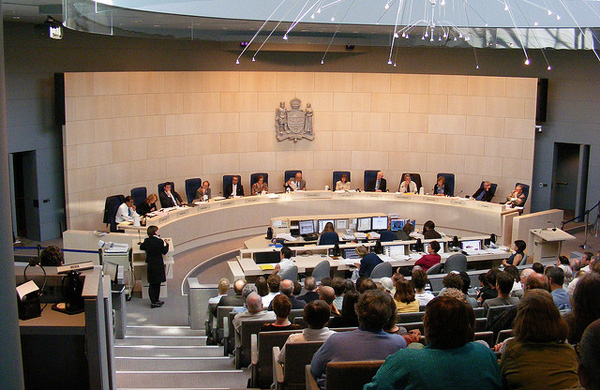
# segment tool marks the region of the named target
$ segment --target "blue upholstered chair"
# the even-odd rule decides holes
[[[158,192],[157,194],[160,198],[160,194],[164,191],[164,188],[165,184],[170,183],[172,191],[175,191],[175,186],[174,182],[166,182],[158,184]]]
[[[264,181],[268,186],[268,173],[252,173],[250,177],[250,190],[251,190],[252,185],[258,181],[258,177],[262,175],[264,177]]]
[[[422,182],[421,177],[419,173],[409,173],[411,177],[411,180],[416,184],[417,188],[417,192],[419,191],[422,186]],[[404,177],[406,173],[403,173],[401,177],[400,178],[400,183],[402,182]]]
[[[137,187],[130,190],[130,194],[134,201],[134,204],[137,209],[143,202],[144,202],[147,197],[147,191],[146,187]]]
[[[525,195],[525,200],[522,205],[523,206],[525,205],[528,199],[529,194],[530,190],[530,185],[522,183],[516,183],[515,188],[517,185],[521,185],[522,187],[523,194]]]
[[[445,178],[446,182],[446,184],[445,184],[448,188],[448,195],[450,196],[454,196],[455,184],[455,174],[451,173],[438,173],[436,177],[436,184],[437,182],[437,178],[441,176]]]
[[[368,186],[369,182],[377,177],[377,172],[378,174],[379,170],[365,170],[364,173],[364,178],[363,189],[366,189]],[[389,190],[389,185],[388,188]]]
[[[225,195],[225,188],[229,185],[231,184],[232,180],[233,177],[236,176],[238,177],[238,183],[242,184],[241,177],[240,175],[223,175],[222,192],[223,195],[221,196],[228,197],[228,195]]]
[[[115,219],[118,208],[123,203],[125,199],[124,195],[115,195],[106,198],[103,218],[103,222],[109,226],[111,232],[123,232],[118,230],[117,229],[117,224]]]
[[[288,180],[295,177],[296,173],[302,173],[302,170],[286,170],[284,174],[284,183],[287,183]]]
[[[340,181],[343,174],[346,174],[348,178],[348,182],[351,182],[351,172],[349,171],[334,171],[333,174],[333,180],[331,189],[335,192],[336,184],[339,180]]]
[[[201,187],[202,183],[202,182],[200,178],[193,178],[189,179],[185,179],[185,188],[187,200],[188,204],[193,202],[193,199],[194,201],[197,190]]]
[[[497,189],[498,185],[497,183],[492,183],[490,182],[491,187],[490,188],[490,193],[492,194],[492,198],[494,196]],[[485,181],[482,181],[480,185],[480,188],[483,188]]]

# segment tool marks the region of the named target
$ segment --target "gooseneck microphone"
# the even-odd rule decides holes
[[[556,225],[553,221],[549,220],[548,222],[547,220],[547,223],[551,223],[553,226],[553,227],[552,231],[556,231],[557,229]]]

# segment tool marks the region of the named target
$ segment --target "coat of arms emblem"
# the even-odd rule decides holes
[[[307,103],[304,110],[300,109],[301,105],[301,99],[295,98],[290,101],[291,109],[287,110],[285,106],[285,102],[280,102],[280,107],[276,109],[275,119],[276,135],[278,141],[282,141],[286,139],[290,139],[296,142],[300,139],[305,138],[312,141],[314,137],[312,126],[313,111],[310,103]]]

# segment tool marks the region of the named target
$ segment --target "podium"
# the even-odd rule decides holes
[[[572,235],[560,229],[554,228],[549,228],[545,229],[532,229],[529,233],[529,244],[533,243],[533,261],[541,262],[544,260],[548,260],[555,261],[561,255],[562,243],[567,240],[571,240],[577,238]]]

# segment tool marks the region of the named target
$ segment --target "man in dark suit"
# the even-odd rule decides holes
[[[489,181],[485,181],[482,187],[481,187],[474,193],[472,197],[476,200],[484,201],[489,202],[493,199],[494,195],[491,190],[491,184]]]
[[[301,172],[297,172],[294,178],[291,178],[286,182],[284,186],[285,188],[290,190],[291,191],[306,190],[306,181],[302,179],[302,174]]]
[[[280,282],[280,294],[284,294],[289,298],[292,305],[292,309],[303,309],[306,305],[306,301],[300,300],[293,296],[293,289],[294,285],[292,281],[288,279],[286,279]],[[272,301],[267,310],[273,310],[272,305]]]
[[[233,176],[232,179],[231,184],[227,184],[225,188],[225,192],[223,195],[228,198],[230,197],[237,196],[244,196],[244,191],[243,187],[241,183],[239,183],[239,180],[238,176]]]
[[[237,279],[234,283],[234,289],[235,295],[225,296],[222,297],[217,305],[218,306],[243,306],[244,304],[242,293],[243,289],[247,283],[245,279]]]
[[[304,286],[304,290],[305,288],[306,292],[304,295],[298,297],[298,299],[308,303],[313,301],[319,299],[319,294],[315,291],[316,289],[316,281],[314,277],[310,276],[305,279]]]
[[[164,183],[163,191],[159,195],[160,203],[162,208],[166,208],[178,206],[185,204],[182,199],[180,195],[172,189],[172,183],[168,182]]]
[[[148,236],[140,246],[140,249],[146,251],[147,276],[149,287],[148,293],[151,303],[151,308],[161,307],[165,302],[159,300],[160,290],[160,284],[166,281],[166,279],[163,255],[167,254],[169,249],[169,244],[161,239],[158,233],[158,227],[154,226],[149,226],[147,229],[147,234]]]
[[[365,191],[370,192],[386,192],[387,190],[387,184],[386,179],[383,178],[384,173],[380,170],[377,174],[376,178],[370,180],[366,188],[365,187]]]

